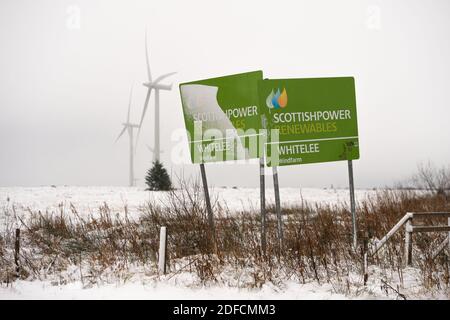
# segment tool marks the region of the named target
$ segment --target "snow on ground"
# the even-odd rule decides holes
[[[0,287],[0,300],[15,299],[138,299],[161,300],[181,300],[190,299],[197,300],[226,299],[248,300],[271,299],[348,299],[343,295],[333,293],[331,285],[326,285],[320,286],[316,284],[308,284],[302,285],[292,282],[287,283],[285,289],[281,290],[269,285],[265,285],[260,289],[242,289],[224,286],[220,286],[197,288],[189,288],[165,283],[155,282],[148,284],[140,282],[130,282],[123,284],[105,284],[90,288],[84,289],[80,281],[60,286],[53,286],[51,283],[42,281],[21,281],[14,282],[13,287],[7,288]]]
[[[119,280],[86,288],[78,279],[65,284],[55,285],[54,279],[28,281],[20,280],[8,286],[0,283],[0,299],[205,299],[372,299],[394,299],[399,296],[391,289],[384,289],[379,280],[387,276],[372,265],[372,270],[368,286],[364,288],[360,284],[353,287],[352,292],[345,294],[346,284],[318,284],[314,282],[303,284],[290,280],[276,286],[267,282],[261,289],[241,288],[219,284],[209,287],[194,286],[191,273],[182,273],[170,279],[171,275],[162,278],[146,275],[145,272],[130,273],[134,275],[124,283]],[[67,209],[71,203],[77,208],[79,213],[95,213],[99,207],[105,203],[116,212],[122,212],[125,204],[131,213],[138,213],[138,207],[148,201],[163,201],[167,193],[161,192],[149,192],[142,188],[116,187],[81,187],[59,186],[57,187],[0,187],[0,214],[4,212],[3,208],[15,206],[17,212],[24,214],[26,209],[59,212],[58,206],[62,203]],[[331,204],[348,203],[348,189],[281,188],[282,206],[300,205],[302,200],[311,203],[324,203]],[[217,198],[220,204],[234,211],[259,208],[259,188],[215,188],[211,190],[212,198]],[[401,290],[409,298],[439,298],[448,299],[448,296],[431,296],[427,293],[422,293],[417,270],[404,270],[404,283]],[[376,194],[374,190],[356,190],[356,198],[359,202],[368,196]],[[268,204],[272,204],[274,200],[273,189],[268,189],[266,195]],[[400,283],[389,278],[389,281],[394,288]],[[360,279],[355,283],[361,283]]]
[[[424,290],[419,284],[420,276],[418,269],[410,268],[403,270],[403,284],[399,280],[398,275],[384,272],[376,266],[370,266],[369,271],[370,276],[367,286],[362,285],[360,275],[353,275],[339,283],[318,283],[314,281],[304,284],[289,279],[277,285],[267,282],[260,288],[249,288],[226,285],[227,281],[208,286],[197,285],[193,273],[183,272],[175,275],[171,274],[160,277],[147,275],[141,272],[136,272],[127,281],[119,280],[86,286],[78,280],[58,285],[58,281],[44,280],[36,280],[32,281],[22,280],[16,281],[11,285],[0,284],[0,300],[17,299],[62,299],[66,300],[79,299],[138,299],[161,300],[300,300],[387,299],[404,299],[397,293],[400,292],[407,300],[416,299],[449,299],[448,293],[436,291],[432,292]],[[390,287],[384,285],[381,279],[386,279]]]
[[[369,285],[365,290],[361,290],[361,277],[356,275],[348,279],[354,288],[346,295],[342,293],[347,290],[347,281],[340,284],[319,283],[312,281],[301,285],[297,279],[286,280],[276,285],[268,281],[259,288],[249,288],[245,280],[236,280],[236,273],[230,269],[223,271],[218,276],[219,282],[212,285],[201,285],[197,276],[189,271],[176,271],[163,276],[152,274],[140,267],[131,267],[130,274],[124,278],[124,274],[105,274],[102,280],[95,284],[84,283],[74,277],[79,271],[77,266],[73,266],[58,275],[50,275],[44,280],[18,280],[8,286],[0,283],[0,300],[5,299],[157,299],[180,299],[206,300],[219,299],[255,300],[266,299],[300,300],[317,299],[384,299],[397,297],[391,293],[387,295],[380,290],[379,286],[371,283],[376,281],[375,278],[370,278]],[[240,277],[246,278],[246,272],[244,268]],[[410,280],[414,282],[414,275]]]
[[[99,207],[105,203],[115,212],[122,212],[126,204],[131,214],[138,212],[138,207],[149,201],[163,202],[168,193],[162,192],[151,192],[139,187],[90,187],[60,186],[54,187],[46,186],[44,187],[0,187],[0,209],[7,205],[14,205],[19,212],[27,209],[59,212],[58,206],[62,203],[67,209],[72,203],[79,213],[95,213]],[[331,204],[349,202],[349,189],[290,188],[281,188],[280,193],[282,206],[289,206],[301,204],[302,200],[312,203],[326,203]],[[227,207],[232,211],[239,211],[259,208],[259,188],[212,188],[210,192],[212,200],[217,199],[222,206]],[[354,191],[357,201],[364,199],[367,195],[374,194],[375,190],[362,189]],[[274,203],[274,194],[273,189],[266,189],[266,200],[269,205]]]

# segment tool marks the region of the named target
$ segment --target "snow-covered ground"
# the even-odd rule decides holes
[[[0,300],[15,299],[123,299],[176,300],[229,300],[305,300],[318,299],[322,300],[365,299],[403,299],[402,295],[407,299],[450,299],[444,292],[432,292],[426,291],[419,285],[420,277],[417,269],[411,268],[403,270],[403,284],[399,282],[398,275],[382,272],[378,267],[372,266],[368,269],[370,274],[367,286],[362,286],[361,275],[352,275],[338,283],[318,283],[314,281],[302,284],[298,281],[288,280],[275,285],[270,282],[263,284],[261,288],[249,288],[226,285],[227,281],[209,286],[194,285],[195,281],[193,274],[188,272],[182,272],[175,275],[171,274],[162,277],[145,275],[147,274],[137,271],[125,281],[116,279],[115,281],[92,285],[87,285],[78,280],[62,284],[54,280],[17,281],[7,287],[5,284],[0,284]],[[381,279],[386,279],[389,286],[385,285]]]
[[[32,281],[20,280],[8,286],[0,283],[0,299],[350,299],[394,299],[398,297],[394,290],[383,288],[380,279],[387,277],[373,267],[368,286],[362,288],[360,276],[349,280],[354,284],[350,292],[345,292],[348,284],[319,284],[315,282],[300,285],[299,281],[289,280],[277,285],[267,283],[258,289],[241,288],[235,285],[228,286],[225,282],[209,287],[194,285],[193,274],[187,272],[163,277],[146,274],[142,269],[133,274],[124,283],[119,279],[87,287],[75,279],[62,284],[54,279],[36,280]],[[52,187],[0,187],[0,215],[5,211],[1,208],[14,206],[19,214],[26,214],[26,209],[56,212],[61,204],[67,207],[72,203],[80,213],[95,213],[99,207],[105,203],[116,212],[122,212],[125,205],[131,213],[138,213],[138,207],[149,201],[164,202],[165,192],[149,192],[142,188],[116,187],[78,187],[64,186]],[[281,199],[283,207],[301,204],[302,200],[311,203],[324,203],[331,204],[348,203],[348,189],[281,188]],[[217,198],[220,204],[227,207],[232,211],[240,211],[259,207],[259,188],[215,188],[211,190],[212,198]],[[404,283],[401,290],[409,298],[419,298],[424,297],[418,284],[420,277],[415,269],[404,272]],[[356,190],[356,200],[360,201],[371,195],[375,195],[375,190]],[[268,204],[274,203],[273,189],[268,189],[266,195]],[[390,276],[388,281],[394,288],[398,282]],[[430,297],[428,294],[427,298],[449,298],[444,296]]]
[[[320,286],[316,284],[311,284],[299,285],[298,283],[288,282],[283,290],[270,285],[265,285],[260,289],[242,289],[224,286],[220,286],[197,288],[192,288],[171,284],[163,283],[156,281],[152,283],[135,282],[131,282],[123,284],[106,284],[89,288],[84,288],[80,281],[60,286],[55,286],[48,282],[40,281],[16,281],[11,288],[4,288],[0,287],[0,300],[15,299],[133,299],[176,300],[192,299],[197,300],[224,299],[252,300],[267,299],[348,299],[345,295],[333,293],[331,285],[326,285]]]
[[[64,186],[50,187],[45,187],[0,187],[0,208],[6,205],[14,205],[19,212],[27,209],[58,212],[58,208],[61,203],[67,208],[72,203],[79,213],[95,213],[98,208],[105,203],[116,212],[122,212],[126,204],[130,213],[138,212],[138,207],[148,201],[163,202],[168,193],[162,192],[150,192],[138,187],[84,187]],[[301,204],[302,200],[311,203],[326,203],[331,204],[349,202],[349,189],[290,188],[281,188],[280,195],[282,206],[289,206]],[[210,192],[212,200],[217,199],[221,205],[227,207],[232,211],[237,211],[259,208],[259,198],[260,192],[258,188],[212,188]],[[374,194],[374,190],[360,189],[355,191],[355,196],[357,201],[364,199],[367,195]],[[266,200],[269,205],[274,203],[274,189],[266,189]]]

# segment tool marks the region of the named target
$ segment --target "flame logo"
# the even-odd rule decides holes
[[[285,88],[283,88],[283,90],[280,94],[280,89],[278,89],[275,93],[273,89],[269,95],[266,99],[266,104],[269,109],[277,109],[284,108],[287,106],[288,98],[287,93]]]

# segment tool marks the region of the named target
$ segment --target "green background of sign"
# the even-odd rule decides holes
[[[189,82],[183,83],[179,85],[180,91],[180,95],[182,95],[181,89],[184,85],[193,84],[205,85],[218,87],[217,97],[217,101],[221,109],[226,112],[226,110],[235,108],[251,106],[258,106],[258,94],[257,87],[258,81],[263,79],[263,75],[262,71],[251,72],[238,74]],[[192,163],[198,163],[224,161],[223,155],[219,153],[215,156],[209,159],[205,159],[200,155],[194,153],[194,148],[199,143],[205,146],[216,141],[192,142],[194,135],[194,119],[186,111],[186,107],[184,103],[183,96],[181,98],[186,129],[189,133],[188,137]],[[253,116],[234,118],[230,119],[235,128],[246,130],[252,128],[258,132],[261,127],[261,115],[258,107],[258,113]],[[258,147],[256,151],[251,147],[252,151],[246,159],[257,158],[262,154],[262,148]],[[245,159],[238,154],[234,153],[226,160],[238,160]],[[244,148],[248,147],[249,138],[241,138]]]
[[[271,144],[266,145],[267,166],[280,165],[301,164],[322,162],[359,159],[359,150],[356,105],[354,77],[338,77],[336,78],[281,79],[271,80],[262,80],[258,82],[259,103],[260,109],[267,119],[267,129],[273,129],[279,127],[274,122],[274,114],[278,113],[307,112],[331,110],[349,109],[351,118],[338,120],[298,122],[296,124],[328,122],[335,122],[337,130],[333,132],[286,133],[280,130],[279,135],[280,145],[294,145],[302,142],[289,143],[289,141],[324,139],[334,139],[344,137],[357,137],[340,140],[330,140],[306,142],[304,143],[319,143],[320,152],[289,155],[279,155],[279,163],[271,163]],[[266,99],[273,90],[282,90],[286,88],[288,99],[286,107],[277,109],[269,109],[266,104]],[[270,144],[271,140],[270,134],[267,140]],[[297,161],[287,163],[289,159]]]

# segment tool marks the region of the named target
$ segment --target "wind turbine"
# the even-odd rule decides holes
[[[130,92],[128,111],[127,118],[127,122],[122,124],[123,128],[116,140],[116,143],[125,132],[126,131],[128,131],[129,137],[129,149],[130,147],[129,153],[130,151],[129,158],[129,184],[131,187],[135,185],[136,178],[135,180],[134,175],[134,161],[133,157],[134,157],[133,135],[133,131],[135,128],[139,128],[139,125],[131,123],[130,122],[130,114],[132,95],[133,90],[133,86],[132,85]]]
[[[155,109],[154,142],[153,154],[154,156],[153,161],[159,161],[161,152],[160,145],[160,124],[159,115],[160,117],[159,108],[159,90],[165,90],[170,91],[172,87],[172,84],[168,85],[159,83],[164,79],[176,73],[174,72],[168,73],[160,76],[153,81],[150,69],[149,60],[147,40],[147,32],[145,32],[145,45],[146,61],[148,81],[143,83],[143,86],[147,87],[147,93],[142,114],[137,135],[136,146],[139,136],[142,125],[147,109],[152,89],[154,89],[155,93]]]

